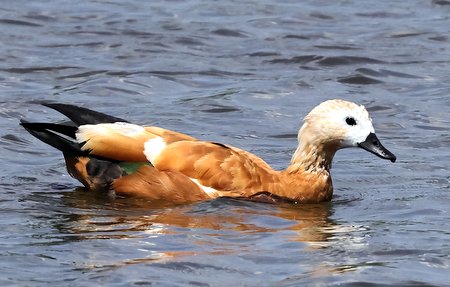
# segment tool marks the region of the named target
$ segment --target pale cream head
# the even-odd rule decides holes
[[[374,132],[372,121],[365,107],[351,102],[336,99],[326,101],[314,108],[304,119],[305,123],[299,133],[299,140],[310,140],[314,141],[318,144],[326,145],[331,144],[336,147],[336,149],[348,147],[356,147],[361,143],[365,141],[369,135]],[[308,133],[309,135],[303,134]]]

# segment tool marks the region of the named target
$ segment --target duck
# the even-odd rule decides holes
[[[363,105],[339,99],[323,101],[304,117],[304,122],[298,132],[298,145],[287,168],[283,170],[275,170],[261,158],[249,152],[234,146],[217,142],[200,140],[189,135],[155,126],[144,126],[131,123],[123,119],[75,105],[56,103],[44,103],[43,105],[66,116],[71,122],[66,124],[39,122],[30,122],[22,119],[20,124],[32,135],[47,144],[61,151],[69,174],[83,184],[86,190],[96,192],[105,192],[116,197],[132,197],[141,198],[154,202],[165,202],[175,204],[184,204],[224,197],[238,198],[265,202],[318,203],[330,201],[333,195],[333,185],[331,175],[332,161],[336,152],[344,148],[356,147],[367,151],[381,158],[395,162],[397,157],[382,145],[375,132],[370,115]]]

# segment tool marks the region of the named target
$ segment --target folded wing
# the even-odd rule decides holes
[[[275,171],[270,166],[257,156],[237,148],[216,143],[197,141],[179,141],[168,145],[157,154],[152,155],[152,163],[159,171],[177,171],[191,178],[198,184],[208,193],[215,196],[246,196],[254,192],[262,191],[276,180]]]
[[[95,155],[120,161],[133,161],[142,162],[149,161],[165,180],[158,182],[144,182],[144,174],[148,174],[150,178],[155,178],[157,172],[146,169],[133,177],[133,182],[127,175],[120,180],[124,183],[127,181],[141,184],[141,191],[151,192],[151,188],[164,182],[168,187],[171,177],[173,181],[184,181],[188,178],[211,197],[224,196],[247,196],[255,192],[263,191],[277,179],[275,172],[268,164],[258,157],[250,153],[237,148],[217,143],[198,141],[190,136],[156,127],[143,127],[127,123],[115,123],[111,124],[85,125],[80,126],[76,136],[79,143],[83,143],[82,149],[86,150]],[[170,177],[162,172],[171,172]]]
[[[120,122],[116,123],[105,123],[93,125],[80,125],[76,134],[76,139],[82,146],[82,150],[88,151],[92,154],[101,157],[119,161],[138,162],[146,162],[147,159],[144,153],[145,144],[151,140],[158,139],[166,144],[177,141],[188,140],[195,141],[194,137],[157,127],[144,127],[128,123]]]

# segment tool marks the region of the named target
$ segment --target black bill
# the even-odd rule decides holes
[[[380,142],[375,133],[370,133],[364,142],[358,144],[359,146],[360,147],[376,155],[381,158],[385,159],[389,159],[392,163],[396,161],[396,156],[384,147]]]

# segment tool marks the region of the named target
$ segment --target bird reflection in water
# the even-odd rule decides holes
[[[333,230],[339,230],[340,226],[329,218],[333,211],[333,203],[295,205],[291,204],[271,204],[224,198],[182,206],[165,206],[138,199],[125,198],[108,200],[102,195],[86,192],[82,189],[78,189],[74,192],[62,192],[61,212],[63,217],[54,223],[59,234],[53,235],[67,242],[104,239],[117,240],[119,251],[122,245],[127,246],[127,250],[146,250],[143,254],[136,251],[127,258],[122,257],[114,263],[110,262],[106,266],[115,267],[131,264],[165,262],[184,257],[204,255],[232,255],[259,248],[257,241],[264,237],[277,237],[282,243],[291,242],[299,243],[298,252],[327,247],[334,234]],[[122,240],[130,240],[125,245]],[[91,265],[86,262],[87,269]]]

